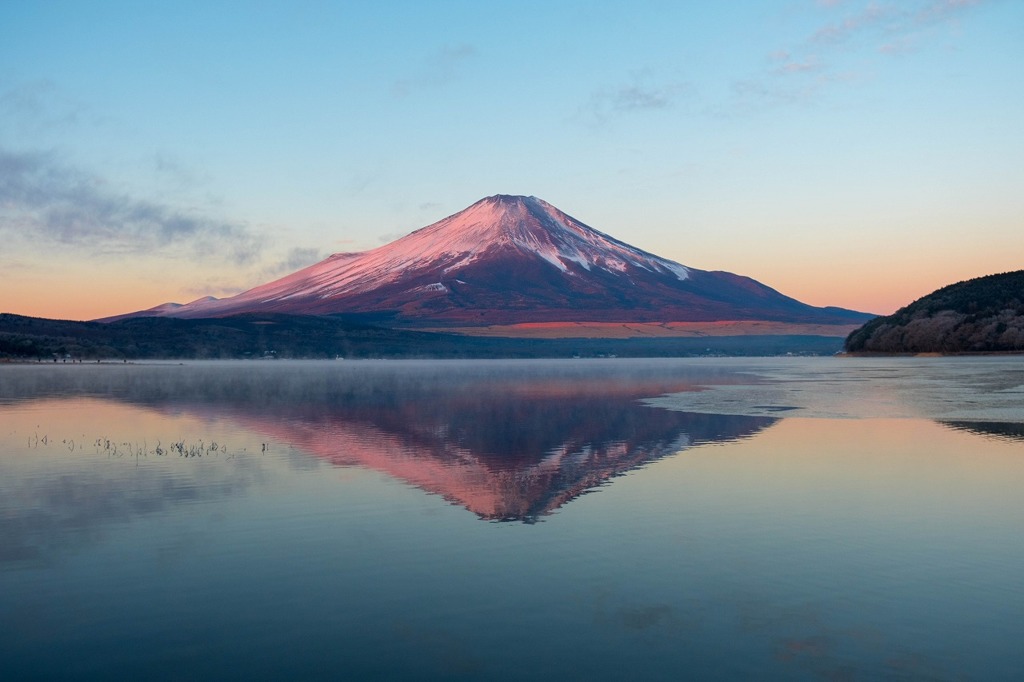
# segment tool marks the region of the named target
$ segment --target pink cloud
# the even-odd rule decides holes
[[[841,42],[859,31],[873,27],[894,16],[896,11],[890,7],[871,2],[861,12],[849,16],[840,22],[829,24],[818,29],[811,37],[811,42],[818,43],[830,43]]]
[[[802,61],[788,60],[777,69],[777,72],[786,74],[805,73],[819,70],[822,66],[816,57],[812,56]]]
[[[953,18],[957,13],[982,4],[982,0],[934,0],[920,10],[914,18],[914,22],[918,25],[926,25],[947,20]]]
[[[878,48],[879,52],[889,55],[897,55],[912,52],[916,47],[915,41],[908,37],[901,37],[885,43]]]

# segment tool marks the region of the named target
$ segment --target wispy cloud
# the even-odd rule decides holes
[[[294,272],[322,260],[321,250],[317,248],[293,247],[288,252],[284,258],[268,267],[267,274],[271,276]]]
[[[261,268],[253,269],[246,278],[248,285],[240,285],[237,278],[219,276],[215,273],[205,277],[200,281],[182,290],[185,294],[197,297],[211,295],[217,297],[232,296],[254,286],[285,276],[322,260],[324,256],[319,248],[293,247],[287,251],[284,257]]]
[[[396,81],[392,88],[393,94],[399,97],[405,97],[415,90],[420,89],[430,89],[445,86],[457,78],[466,63],[477,57],[478,52],[475,46],[463,43],[455,45],[446,45],[424,58],[418,69],[413,75]]]
[[[777,78],[753,78],[735,81],[731,88],[733,98],[728,114],[743,114],[778,105],[805,105],[819,96],[822,91],[837,84],[856,80],[853,74],[836,74],[824,72],[818,72],[797,80]],[[727,112],[714,112],[721,115]]]
[[[840,43],[862,31],[874,29],[888,21],[898,18],[900,11],[894,7],[871,2],[855,12],[848,14],[839,21],[830,22],[817,29],[810,37],[810,43]]]
[[[907,44],[909,38],[934,27],[955,25],[971,11],[987,4],[992,4],[992,0],[909,0],[904,2],[892,3],[873,1],[846,12],[843,16],[818,27],[808,39],[808,44],[838,44],[853,40],[881,43],[877,47],[895,44]]]
[[[717,113],[742,113],[772,105],[811,103],[836,85],[858,81],[863,78],[862,72],[870,68],[870,55],[882,54],[892,56],[911,53],[927,45],[939,28],[956,26],[967,13],[994,0],[908,0],[901,2],[834,0],[816,0],[814,12],[827,18],[798,42],[777,48],[766,55],[764,68],[732,83],[733,102]]]
[[[202,297],[212,296],[216,298],[222,298],[238,294],[252,287],[240,286],[236,280],[214,277],[207,277],[181,289],[180,293],[186,298],[174,301],[180,303],[187,303]],[[262,279],[257,283],[263,283]]]
[[[161,187],[167,187],[177,190],[193,190],[209,183],[209,178],[186,165],[176,157],[165,152],[158,152],[151,157],[150,162],[155,178]]]
[[[816,55],[812,55],[802,60],[798,60],[789,58],[779,64],[775,69],[775,73],[782,74],[796,74],[807,73],[821,70],[822,64]]]
[[[678,80],[659,82],[654,80],[648,72],[640,72],[633,75],[631,82],[593,92],[588,102],[580,110],[584,118],[593,122],[603,123],[616,116],[640,112],[672,109],[688,91],[687,83]]]
[[[52,81],[45,79],[41,79],[17,84],[0,91],[0,125],[9,126],[12,131],[20,135],[33,135],[58,129],[63,129],[79,125],[86,110],[86,106],[71,101],[61,94]]]
[[[390,232],[388,233],[382,234],[377,237],[378,242],[383,244],[387,244],[406,236],[410,233],[408,232]]]
[[[928,25],[933,23],[954,20],[964,11],[983,4],[987,0],[932,0],[913,15],[913,21],[918,25]]]
[[[114,189],[100,177],[64,163],[53,153],[19,153],[0,149],[0,236],[13,239],[28,236],[35,239],[87,248],[93,253],[143,254],[166,248],[186,249],[197,258],[226,258],[238,264],[253,263],[261,253],[262,239],[242,223],[221,220],[205,215],[201,211],[128,195]]]
[[[672,105],[676,90],[671,86],[664,88],[656,88],[634,85],[621,88],[608,94],[606,100],[612,110],[622,112],[652,109],[665,109]]]
[[[880,53],[892,56],[911,53],[918,49],[918,42],[911,36],[899,36],[879,45],[877,49]]]

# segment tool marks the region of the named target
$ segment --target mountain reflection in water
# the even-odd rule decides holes
[[[483,519],[532,522],[617,475],[699,443],[725,441],[750,436],[775,423],[775,418],[683,413],[642,405],[639,399],[693,389],[697,382],[709,380],[706,371],[658,362],[556,363],[212,363],[208,365],[99,368],[90,372],[54,372],[46,382],[28,372],[22,378],[36,383],[7,386],[22,398],[29,394],[42,396],[86,394],[154,408],[161,412],[233,420],[247,429],[337,465],[369,467],[469,509]]]
[[[608,386],[552,380],[528,386],[490,384],[428,394],[407,391],[385,408],[361,403],[310,403],[276,414],[245,413],[247,425],[335,464],[364,466],[389,474],[469,509],[483,519],[533,521],[619,474],[701,442],[728,440],[751,435],[773,423],[773,419],[681,413],[646,407],[636,401],[661,389],[641,382]]]

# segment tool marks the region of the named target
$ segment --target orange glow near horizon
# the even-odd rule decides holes
[[[42,283],[38,280],[24,280],[5,284],[0,299],[0,312],[54,319],[75,319],[81,321],[141,310],[169,302],[185,303],[203,296],[193,291],[169,287],[163,282],[147,282],[136,279],[108,280],[82,278],[81,282],[75,281]],[[877,314],[888,314],[905,305],[948,284],[990,272],[957,276],[947,282],[918,284],[909,282],[887,288],[880,281],[864,286],[862,291],[852,291],[838,283],[833,286],[798,286],[794,283],[777,282],[768,286],[810,305],[842,307]]]
[[[169,301],[186,302],[199,297],[198,295],[185,293],[181,284],[176,287],[166,278],[159,276],[153,277],[132,273],[125,275],[98,275],[85,272],[73,272],[59,277],[35,276],[5,282],[0,300],[0,312],[51,319],[86,321],[146,309]]]
[[[809,305],[840,307],[884,316],[937,289],[962,280],[1021,268],[1017,250],[964,242],[955,257],[932,252],[924,245],[913,259],[905,257],[908,246],[905,239],[878,252],[878,245],[860,245],[858,252],[837,248],[794,254],[788,245],[771,242],[746,243],[742,250],[725,251],[704,243],[710,254],[696,264],[666,244],[664,249],[653,249],[698,269],[719,269],[747,276]],[[0,312],[54,319],[91,320],[145,309],[168,302],[186,303],[206,295],[225,296],[225,291],[238,291],[271,280],[260,266],[246,268],[225,263],[205,268],[167,255],[117,261],[103,258],[83,263],[68,254],[49,256],[8,270],[0,294]]]

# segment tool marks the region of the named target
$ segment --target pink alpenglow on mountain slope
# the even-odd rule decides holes
[[[591,228],[537,197],[497,195],[479,201],[460,212],[381,247],[366,252],[337,254],[285,277],[226,299],[203,299],[181,306],[163,305],[134,315],[203,318],[248,313],[330,314],[370,313],[401,326],[476,326],[547,322],[667,322],[737,320],[768,320],[799,323],[850,324],[871,316],[837,308],[818,308],[803,304],[751,279],[729,273],[696,270],[629,245]]]

